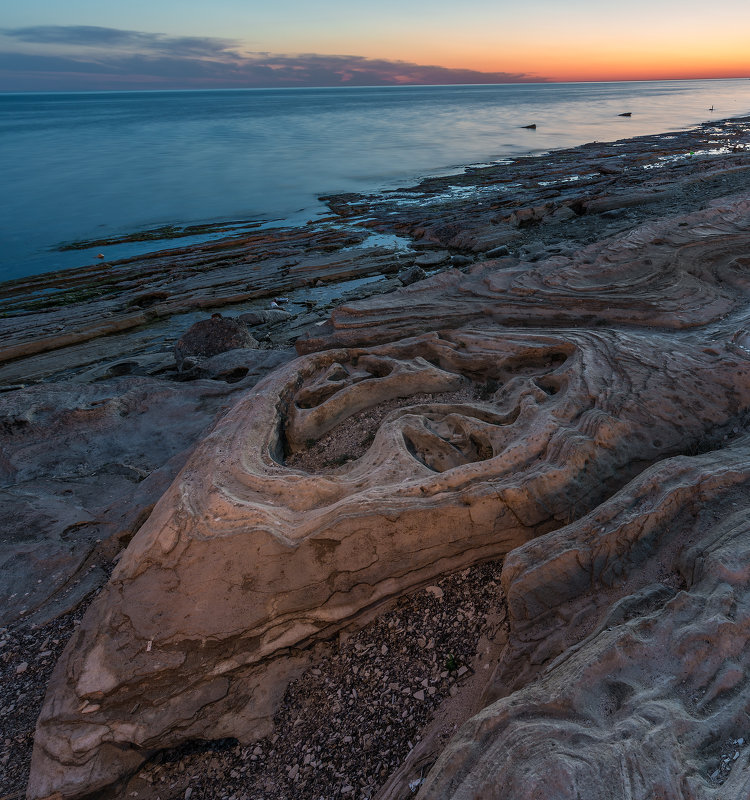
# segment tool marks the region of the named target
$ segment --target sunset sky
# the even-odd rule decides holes
[[[557,81],[743,77],[750,76],[750,4],[745,0],[682,0],[634,0],[617,4],[591,0],[461,0],[380,0],[376,3],[357,0],[213,0],[133,0],[110,2],[99,0],[27,0],[6,6],[0,18],[0,91],[32,90],[354,85],[405,83],[488,83],[512,81]]]

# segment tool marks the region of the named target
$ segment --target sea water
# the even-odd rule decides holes
[[[701,122],[750,113],[750,80],[297,89],[20,94],[0,94],[0,281],[94,262],[100,249],[109,260],[197,240],[135,242],[83,250],[59,250],[64,243],[107,239],[166,225],[186,225],[228,221],[303,222],[326,212],[318,197],[329,193],[370,192],[412,184],[421,177],[458,171],[467,165],[495,162],[522,154],[690,127]]]

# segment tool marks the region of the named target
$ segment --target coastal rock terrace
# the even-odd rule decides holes
[[[750,460],[750,206],[747,120],[662,136],[586,146],[429,181],[391,196],[331,198],[332,219],[303,232],[269,232],[77,272],[87,297],[60,296],[49,276],[4,286],[0,375],[5,508],[23,508],[6,561],[20,588],[4,604],[3,668],[31,693],[49,679],[29,766],[29,732],[19,731],[12,753],[20,777],[2,788],[20,792],[29,768],[28,798],[139,797],[461,798],[746,797],[750,791],[750,730],[747,719]],[[238,315],[283,292],[292,316],[249,329],[257,345],[195,363],[196,373],[181,373],[168,350],[204,308]],[[436,254],[427,279],[402,287],[394,275],[425,253]],[[38,456],[44,449],[74,451],[66,470]],[[49,638],[36,663],[23,653],[42,631]],[[102,296],[88,292],[104,274],[113,278]],[[368,236],[400,237],[396,248]]]

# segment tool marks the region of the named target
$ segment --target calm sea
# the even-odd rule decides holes
[[[169,224],[195,224],[233,220],[305,220],[323,212],[319,194],[368,191],[410,184],[420,177],[459,170],[464,165],[491,162],[520,154],[689,127],[703,121],[750,113],[750,80],[465,86],[0,95],[0,281],[93,262],[99,249],[59,252],[60,243],[106,238]],[[168,246],[168,241],[107,246],[108,260]],[[536,132],[521,128],[536,122]],[[617,117],[628,110],[633,117]]]

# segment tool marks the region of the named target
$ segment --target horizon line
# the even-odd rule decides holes
[[[460,87],[527,86],[541,85],[545,86],[556,85],[620,83],[671,83],[701,81],[730,81],[750,80],[750,75],[741,76],[674,78],[637,78],[605,80],[554,80],[528,81],[509,81],[493,83],[450,83],[446,84],[416,83],[392,84],[352,85],[288,86],[207,87],[143,88],[121,89],[117,88],[107,89],[54,89],[36,90],[10,89],[0,90],[0,96],[24,94],[30,95],[65,94],[110,94],[211,91],[290,91],[347,89],[352,90],[373,89],[441,88]]]

